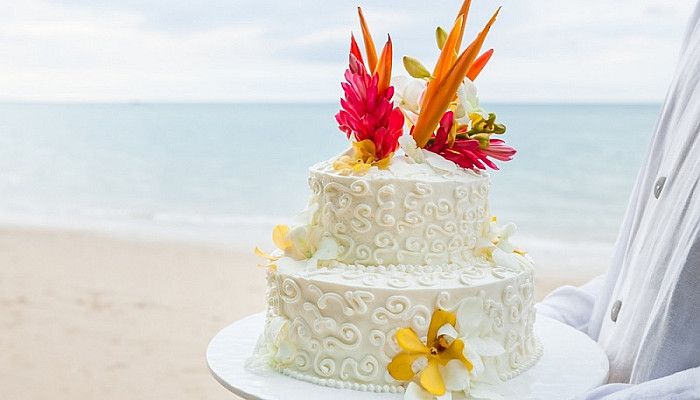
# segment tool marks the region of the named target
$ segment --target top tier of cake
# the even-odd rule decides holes
[[[381,170],[374,168],[362,175],[343,175],[333,169],[332,161],[324,161],[310,168],[309,184],[312,192],[310,203],[314,210],[311,220],[312,229],[321,231],[319,237],[333,237],[339,246],[338,262],[348,264],[373,265],[415,265],[470,264],[474,262],[474,249],[487,228],[491,217],[488,204],[489,178],[487,173],[461,169],[441,171],[426,164],[409,163],[402,157],[395,157],[388,169]]]

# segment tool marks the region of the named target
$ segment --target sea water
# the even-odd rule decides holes
[[[333,119],[339,105],[335,104],[0,104],[0,223],[98,230],[128,235],[177,236],[244,247],[267,242],[273,225],[288,222],[305,204],[309,195],[307,183],[308,166],[344,151],[349,143]],[[658,117],[659,105],[486,104],[485,109],[495,111],[508,130],[502,138],[518,151],[513,161],[499,164],[500,170],[492,172],[491,209],[500,222],[516,221],[521,236],[572,242],[613,242],[622,218],[626,203]]]

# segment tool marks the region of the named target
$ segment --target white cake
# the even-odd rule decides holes
[[[292,226],[276,226],[272,237],[278,249],[270,255],[256,248],[256,253],[268,260],[268,307],[265,329],[248,364],[251,369],[272,368],[288,376],[318,385],[377,392],[405,392],[405,400],[431,399],[450,400],[454,392],[480,398],[490,397],[489,386],[516,376],[536,362],[542,350],[534,334],[533,264],[528,256],[509,242],[516,229],[512,223],[499,228],[489,208],[489,176],[483,169],[499,169],[493,160],[510,161],[516,151],[496,137],[507,129],[480,106],[474,81],[493,54],[492,48],[478,55],[498,10],[470,46],[460,53],[461,38],[470,2],[465,0],[449,34],[438,27],[436,38],[441,52],[432,73],[416,59],[404,57],[405,70],[415,79],[391,78],[392,46],[390,38],[378,56],[360,9],[367,64],[353,36],[340,111],[336,116],[340,130],[349,137],[352,147],[346,153],[310,168],[311,201]]]
[[[451,171],[440,171],[427,164],[411,163],[406,157],[396,156],[386,170],[373,169],[361,176],[345,176],[334,170],[331,162],[323,162],[311,168],[309,182],[312,193],[304,222],[295,228],[310,237],[331,238],[337,245],[331,260],[299,261],[283,256],[268,273],[268,307],[266,328],[252,362],[269,366],[286,375],[320,385],[380,392],[402,392],[407,383],[395,380],[386,367],[402,350],[396,342],[395,333],[402,328],[412,328],[420,338],[426,336],[433,311],[440,309],[456,313],[462,305],[471,321],[457,321],[459,335],[481,343],[490,338],[503,346],[502,355],[482,357],[484,382],[510,379],[532,365],[540,355],[541,349],[533,333],[535,310],[533,306],[533,268],[530,259],[514,249],[503,233],[496,231],[488,205],[489,176],[484,172],[455,168]]]

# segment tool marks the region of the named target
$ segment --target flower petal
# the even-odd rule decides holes
[[[412,364],[412,371],[417,374],[421,372],[426,368],[428,363],[428,359],[427,356],[422,356],[415,360]]]
[[[450,339],[450,341],[456,339],[459,335],[459,334],[456,330],[453,325],[449,324],[445,324],[439,329],[437,333],[437,337],[445,336],[446,337]]]
[[[436,340],[438,331],[443,325],[448,324],[455,325],[456,319],[455,314],[449,312],[444,310],[439,309],[434,312],[432,316],[431,321],[428,332],[427,341],[428,344],[432,344]]]
[[[358,7],[358,12],[360,20],[361,25],[361,29],[365,47],[367,58],[367,66],[371,72],[375,70],[378,59],[374,43],[363,14],[361,9],[362,8]]]
[[[491,366],[495,365],[493,363],[489,363],[489,368],[484,368],[482,374],[477,376],[472,373],[472,382],[482,384],[497,385],[501,383],[502,381],[499,374],[495,368]]]
[[[413,106],[412,111],[418,112],[419,108],[420,108],[421,98],[426,89],[426,83],[423,81],[415,80],[411,80],[405,88],[404,93],[404,101]]]
[[[504,398],[503,396],[495,392],[484,387],[484,385],[477,385],[479,386],[472,387],[469,394],[471,399],[486,400],[503,400]]]
[[[314,256],[320,260],[332,260],[337,258],[338,254],[338,245],[336,241],[331,237],[324,237],[320,242],[318,248],[314,254]]]
[[[293,218],[294,225],[305,225],[310,224],[314,215],[318,210],[320,206],[318,202],[311,202],[299,213]]]
[[[509,269],[517,271],[523,269],[520,263],[518,262],[517,255],[513,253],[507,253],[497,247],[492,251],[492,257],[495,263],[500,266],[505,267]]]
[[[471,363],[464,355],[464,351],[465,345],[463,341],[457,338],[440,356],[441,360],[444,366],[450,360],[456,359],[464,363],[470,371],[473,367]]]
[[[436,400],[452,400],[452,392],[450,391],[446,391],[444,395],[435,397]]]
[[[269,254],[261,250],[256,246],[254,250],[256,256],[267,259],[269,261],[275,261],[279,259],[281,257],[276,257]]]
[[[421,374],[420,378],[420,382],[423,387],[429,392],[435,395],[444,395],[446,391],[445,385],[440,374],[439,368],[439,364],[437,359],[432,359],[428,361],[428,365]]]
[[[469,386],[469,371],[464,363],[458,360],[450,360],[445,366],[440,368],[445,386],[447,391],[459,391],[463,390]]]
[[[487,337],[483,338],[479,337],[474,337],[469,341],[475,348],[479,355],[486,356],[497,356],[505,353],[504,346],[491,337]]]
[[[319,264],[319,259],[315,256],[313,256],[305,260],[303,260],[304,264],[304,270],[307,271],[312,271],[316,270],[320,267]]]
[[[461,336],[470,336],[475,332],[481,321],[484,317],[483,306],[483,300],[477,296],[472,298],[469,298],[462,301],[457,311],[457,328]]]
[[[467,73],[467,78],[473,81],[478,76],[490,59],[495,49],[489,49],[481,55],[475,60],[470,68]]]
[[[352,54],[356,58],[358,62],[364,65],[364,63],[361,52],[358,46],[353,34],[351,32],[351,47],[350,54]]]
[[[289,243],[285,240],[290,230],[288,226],[284,225],[277,225],[273,230],[273,236],[272,236],[274,244],[280,249],[285,250],[285,249]]]
[[[384,94],[390,85],[393,53],[393,49],[390,36],[388,36],[388,40],[382,50],[374,73],[379,76],[378,87],[378,94]]]
[[[421,342],[414,330],[410,328],[404,328],[400,329],[396,332],[396,338],[397,342],[401,348],[405,350],[413,353],[428,354],[429,350],[427,346]]]
[[[434,400],[434,396],[422,388],[414,382],[410,382],[405,390],[403,400]]]
[[[296,260],[291,257],[283,257],[275,262],[276,268],[280,273],[290,274],[293,273],[297,273],[305,270],[307,263],[307,259],[300,260]]]
[[[508,223],[503,226],[502,231],[502,235],[503,237],[508,239],[516,234],[517,230],[516,224],[512,223]]]
[[[483,374],[485,367],[482,359],[474,346],[471,342],[467,343],[466,342],[463,352],[464,357],[473,365],[470,371],[474,378],[480,377]]]
[[[411,380],[415,376],[415,372],[413,370],[413,363],[419,358],[424,356],[423,354],[411,353],[413,354],[403,353],[398,355],[388,364],[387,369],[392,377],[397,380]]]
[[[277,349],[275,356],[274,356],[277,362],[285,364],[291,362],[295,353],[294,347],[288,342],[284,341],[285,342],[280,343]]]
[[[402,135],[398,140],[401,147],[406,155],[412,160],[417,163],[421,163],[425,160],[422,153],[417,147],[415,141],[411,135]]]
[[[435,171],[439,172],[456,173],[459,169],[455,163],[437,154],[424,149],[421,149],[425,162],[431,166]]]

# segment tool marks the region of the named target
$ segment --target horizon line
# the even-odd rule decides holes
[[[150,100],[146,101],[140,100],[129,100],[118,101],[96,100],[54,101],[0,100],[0,105],[325,105],[338,104],[338,101],[314,100],[278,100],[274,101],[258,100],[198,100],[186,101]],[[640,101],[622,100],[568,100],[564,101],[554,100],[501,100],[499,101],[483,101],[481,103],[497,105],[613,105],[652,105],[657,106],[663,104],[663,100],[644,100]]]

